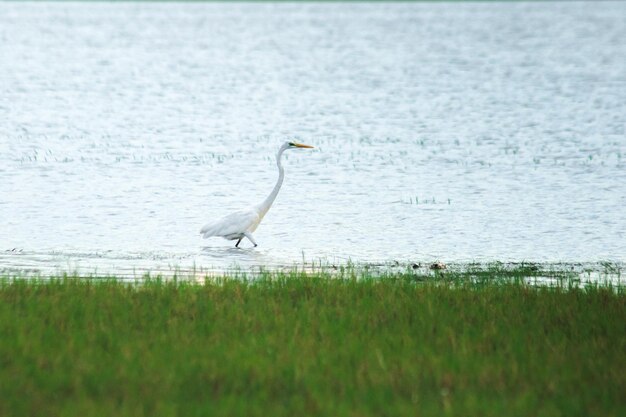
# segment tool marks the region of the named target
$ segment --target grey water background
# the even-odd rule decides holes
[[[8,3],[0,3],[0,266],[1,270],[107,272],[285,265],[315,261],[326,263],[444,261],[625,262],[626,250],[626,2],[489,3],[237,4],[213,3]],[[275,151],[285,139],[315,145],[316,150],[286,152],[286,180],[276,202],[255,234],[260,247],[237,250],[229,240],[202,240],[197,231],[207,221],[263,200],[276,182]]]

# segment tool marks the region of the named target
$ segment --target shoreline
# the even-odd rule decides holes
[[[191,268],[172,266],[165,268],[135,267],[131,269],[110,271],[85,268],[80,269],[44,268],[34,269],[0,266],[0,281],[24,280],[41,281],[64,279],[83,280],[115,280],[121,282],[144,282],[152,280],[174,281],[203,284],[223,280],[255,280],[261,278],[282,279],[295,276],[341,279],[377,280],[394,279],[407,279],[417,282],[521,282],[533,285],[561,286],[608,285],[623,287],[626,283],[623,276],[626,271],[626,263],[613,261],[581,262],[459,262],[444,263],[440,261],[410,262],[393,261],[364,263],[354,262],[337,263],[314,261],[308,262],[287,264],[210,267],[195,266]]]

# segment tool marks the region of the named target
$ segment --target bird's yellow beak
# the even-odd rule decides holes
[[[312,146],[303,144],[295,143],[294,141],[293,145],[296,147],[301,148],[315,148]]]

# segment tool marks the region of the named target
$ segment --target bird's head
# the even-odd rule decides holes
[[[302,144],[295,142],[284,142],[286,143],[282,146],[286,149],[305,148],[314,148],[313,146]]]

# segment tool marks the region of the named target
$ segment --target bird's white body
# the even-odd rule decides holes
[[[259,213],[256,209],[253,208],[234,212],[215,221],[207,224],[203,226],[200,232],[204,238],[215,236],[223,237],[228,240],[236,240],[245,236],[244,233],[247,232],[251,233],[255,231],[261,220]]]
[[[257,245],[252,235],[257,228],[265,215],[269,210],[277,195],[282,185],[284,177],[284,170],[281,163],[282,154],[285,150],[293,148],[312,148],[311,146],[298,144],[291,142],[287,142],[279,148],[277,155],[277,164],[279,171],[279,176],[277,182],[269,196],[260,204],[247,209],[234,212],[204,226],[199,230],[203,238],[215,236],[230,240],[238,240],[236,248],[243,237],[247,237],[256,247]]]

